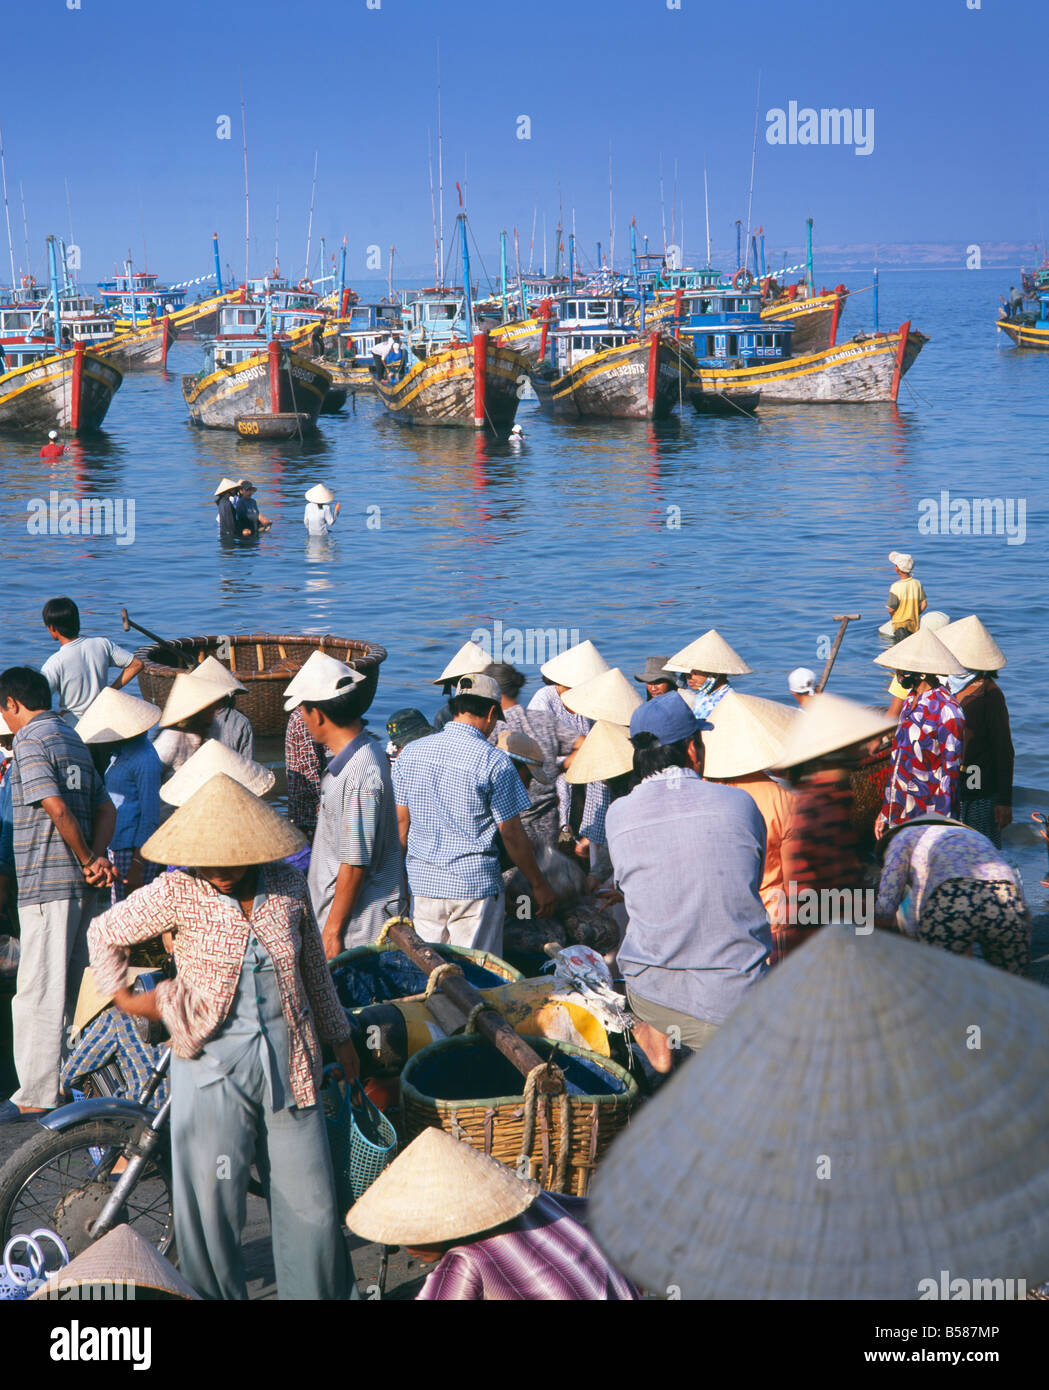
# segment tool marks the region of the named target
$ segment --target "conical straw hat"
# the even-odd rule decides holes
[[[541,674],[552,683],[572,689],[611,669],[592,642],[586,640],[552,658],[540,667]]]
[[[162,728],[171,727],[212,705],[229,698],[230,690],[228,685],[209,680],[194,673],[181,673],[176,676],[164,707],[160,722]]]
[[[203,679],[225,686],[230,693],[246,693],[247,689],[232,673],[229,668],[213,656],[209,655],[195,667],[193,674]]]
[[[200,1296],[165,1258],[147,1241],[126,1223],[117,1227],[91,1245],[51,1277],[30,1299],[62,1298],[62,1291],[94,1284],[117,1285],[134,1285],[136,1290],[146,1289],[167,1294],[175,1299],[199,1301]]]
[[[751,673],[751,669],[733,648],[712,628],[698,639],[669,659],[667,668],[674,671],[689,672],[696,670],[712,674],[734,675]]]
[[[999,671],[1008,663],[1005,655],[981,620],[974,614],[951,623],[939,631],[938,636],[941,642],[964,667],[971,671]]]
[[[948,615],[940,610],[928,610],[919,617],[919,628],[926,628],[934,632],[938,632],[949,625],[951,621]]]
[[[919,630],[886,650],[873,659],[875,663],[893,670],[948,676],[965,674],[965,670],[944,644],[938,635],[928,629]]]
[[[875,710],[842,697],[823,692],[810,698],[794,718],[776,761],[769,764],[769,768],[786,769],[845,749],[895,728],[898,721],[879,710]]]
[[[561,699],[568,709],[593,720],[601,720],[628,727],[632,713],[643,703],[641,696],[619,668],[613,668],[565,692]]]
[[[305,500],[320,505],[328,504],[335,500],[335,495],[324,484],[317,484],[305,493]]]
[[[192,794],[142,846],[141,856],[153,862],[191,867],[244,867],[279,860],[302,849],[306,843],[305,837],[285,819],[228,775],[219,771]]]
[[[228,491],[238,489],[240,485],[239,481],[232,480],[224,476],[215,491],[214,496],[217,497]]]
[[[481,646],[469,640],[459,650],[446,666],[440,677],[430,683],[437,685],[456,680],[464,675],[483,673],[491,663],[491,657]]]
[[[573,785],[606,780],[632,771],[634,750],[627,729],[616,723],[598,721],[594,725],[575,754],[565,774],[566,780]]]
[[[72,1034],[78,1033],[111,1002],[112,995],[103,993],[99,988],[92,968],[86,967],[82,976],[73,1021],[69,1029]],[[129,986],[142,973],[152,973],[146,968],[130,967],[127,972],[126,982]]]
[[[109,743],[136,737],[154,726],[161,717],[160,707],[123,692],[107,687],[100,692],[76,724],[76,732],[85,744]]]
[[[728,690],[707,718],[714,728],[703,735],[704,778],[723,779],[741,777],[768,768],[779,757],[789,732],[800,711],[772,701]]]
[[[632,1120],[597,1171],[587,1220],[609,1257],[630,1277],[654,1292],[674,1285],[684,1299],[916,1299],[924,1279],[1023,1278],[1032,1286],[1049,1277],[1049,1107],[1049,991],[999,969],[881,931],[862,937],[849,926],[826,926],[752,991],[705,1048]]]
[[[181,806],[212,777],[221,772],[232,778],[254,795],[260,797],[272,788],[276,780],[273,772],[261,764],[243,756],[214,739],[209,739],[161,786],[160,798],[172,806]]]
[[[368,1241],[402,1245],[433,1244],[480,1233],[514,1219],[531,1205],[541,1190],[537,1182],[519,1179],[514,1171],[440,1129],[428,1128],[415,1138],[354,1204],[346,1216],[348,1228]]]

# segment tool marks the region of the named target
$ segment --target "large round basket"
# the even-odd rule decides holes
[[[285,687],[312,653],[319,650],[354,667],[367,677],[358,689],[362,715],[374,700],[380,665],[387,655],[386,649],[374,643],[332,635],[266,634],[214,635],[172,639],[169,643],[147,645],[135,653],[144,664],[138,680],[144,699],[163,707],[176,675],[188,668],[178,663],[178,652],[197,665],[210,655],[223,662],[246,688],[248,693],[236,696],[236,707],[248,717],[257,735],[283,735],[288,717],[282,704]]]
[[[851,823],[861,836],[872,838],[876,819],[882,807],[891,765],[891,748],[884,748],[865,758],[851,774],[850,779],[853,795],[853,804],[850,816]]]
[[[391,943],[363,945],[344,952],[329,962],[330,969],[341,1004],[347,1010],[413,997],[424,993],[427,983],[427,974]],[[459,965],[467,982],[477,989],[482,990],[523,979],[521,973],[502,959],[487,952],[445,944],[436,944],[431,948],[446,960]]]
[[[565,1075],[566,1089],[563,1095],[525,1097],[525,1078],[485,1039],[472,1035],[445,1038],[416,1053],[405,1065],[401,1082],[407,1143],[427,1127],[439,1127],[515,1169],[520,1176],[537,1179],[545,1189],[581,1196],[587,1193],[592,1174],[617,1133],[624,1127],[638,1100],[638,1087],[628,1072],[613,1061],[571,1044],[530,1037],[526,1040],[544,1061],[552,1059]]]

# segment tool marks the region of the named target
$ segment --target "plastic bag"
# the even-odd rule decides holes
[[[17,973],[20,956],[20,943],[18,939],[8,935],[0,935],[0,976],[13,976]]]

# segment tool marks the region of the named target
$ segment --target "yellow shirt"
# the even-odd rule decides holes
[[[891,612],[891,621],[894,629],[906,628],[911,633],[918,631],[920,614],[926,597],[921,583],[912,577],[895,581],[890,588],[890,595],[895,596],[900,602]]]

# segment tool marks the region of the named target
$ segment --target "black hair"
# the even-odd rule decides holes
[[[468,714],[478,717],[487,717],[493,709],[499,710],[498,703],[490,699],[473,694],[464,693],[451,697],[448,707],[453,717],[462,714]]]
[[[363,697],[361,693],[365,683],[360,683],[331,699],[316,702],[302,701],[305,708],[318,710],[332,723],[341,728],[348,727],[361,718],[364,711]]]
[[[698,752],[702,747],[700,735],[695,735],[668,745],[660,744],[654,734],[646,731],[633,736],[632,741],[634,748],[634,774],[638,781],[673,767],[691,768],[688,749],[694,741]]]
[[[80,634],[80,618],[77,606],[69,597],[59,597],[46,602],[42,612],[42,618],[45,626],[52,627],[63,637],[74,638]]]
[[[915,690],[920,683],[925,682],[935,689],[942,683],[937,675],[907,671],[902,672],[898,671],[896,675],[897,682],[905,689],[909,691]]]
[[[977,671],[973,673],[976,680],[985,679],[997,680],[999,672],[997,671],[984,670],[986,671]]]
[[[495,679],[500,688],[501,693],[511,699],[515,699],[527,681],[526,675],[508,663],[493,663],[485,668],[484,674]]]
[[[630,771],[617,776],[605,779],[605,784],[608,789],[610,801],[615,801],[630,793],[637,784],[634,772]]]
[[[10,700],[14,700],[27,709],[37,711],[50,709],[52,704],[51,688],[46,678],[39,672],[29,667],[10,667],[0,674],[0,707]]]

